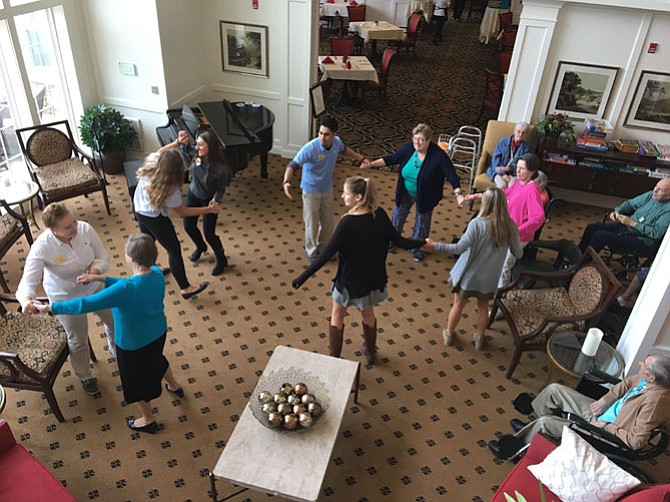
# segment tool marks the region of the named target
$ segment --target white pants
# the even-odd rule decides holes
[[[325,246],[332,235],[334,228],[334,206],[333,189],[321,194],[303,192],[302,196],[303,202],[303,218],[305,226],[305,250],[309,259],[314,258]]]
[[[511,250],[508,250],[499,280],[498,289],[508,286],[512,281],[512,270],[518,259],[512,254]],[[528,244],[528,242],[520,242],[523,250]]]
[[[90,365],[90,351],[88,335],[88,321],[86,313],[79,315],[56,315],[57,318],[64,328],[67,334],[67,339],[70,355],[70,363],[75,373],[80,380],[90,379],[92,375]],[[95,313],[105,325],[105,330],[107,338],[109,352],[115,356],[114,333],[112,310],[107,309]]]
[[[516,433],[515,436],[522,438],[527,444],[538,431],[557,438],[561,438],[563,427],[570,424],[570,420],[554,415],[561,412],[565,413],[569,412],[574,413],[586,420],[592,419],[590,405],[594,400],[568,387],[554,383],[546,387],[531,403],[538,418]]]

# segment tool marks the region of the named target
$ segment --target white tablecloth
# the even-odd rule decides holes
[[[423,10],[425,19],[429,21],[433,14],[434,8],[434,4],[433,0],[410,0],[407,5],[406,13],[406,17],[409,18],[412,13],[418,10]]]
[[[334,56],[318,56],[319,69],[323,74],[322,81],[329,79],[338,80],[371,81],[378,83],[378,78],[377,73],[374,67],[370,62],[367,57],[361,56],[350,56],[347,60],[351,62],[351,68],[347,69],[342,57]],[[330,57],[334,62],[333,64],[323,64],[322,62],[326,57]]]
[[[482,18],[482,22],[480,28],[480,32],[479,41],[482,43],[488,44],[491,38],[496,39],[500,33],[499,14],[512,11],[510,9],[506,9],[487,7]]]
[[[332,17],[338,14],[343,17],[348,17],[348,11],[347,6],[350,6],[349,2],[345,2],[327,3],[324,2],[320,4],[320,16],[328,16]],[[357,1],[357,5],[362,5],[366,2],[361,1]]]
[[[367,42],[371,40],[402,40],[405,35],[403,29],[385,21],[381,21],[377,22],[373,21],[366,21],[362,22],[351,22],[349,25],[349,30],[356,32]]]

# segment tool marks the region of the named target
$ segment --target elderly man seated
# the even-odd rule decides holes
[[[660,354],[653,354],[647,356],[640,364],[638,375],[627,378],[613,387],[606,395],[596,401],[572,389],[559,384],[549,384],[532,402],[532,408],[539,418],[527,424],[517,419],[511,420],[511,426],[517,432],[512,436],[504,436],[498,441],[489,441],[489,448],[498,458],[505,459],[513,456],[530,441],[536,432],[542,432],[550,436],[560,438],[564,426],[571,422],[560,414],[569,412],[590,420],[592,424],[616,436],[634,450],[642,449],[648,442],[650,435],[654,428],[661,427],[670,428],[670,359]]]
[[[630,252],[645,256],[653,257],[657,245],[662,239],[670,223],[670,179],[661,179],[652,190],[627,201],[616,207],[609,216],[610,222],[594,223],[587,226],[578,247],[583,251],[590,245],[598,252],[606,245],[615,252]]]
[[[516,179],[516,163],[519,158],[530,151],[529,147],[525,140],[529,125],[525,122],[520,122],[516,124],[513,134],[500,140],[496,146],[492,158],[491,164],[487,170],[488,175],[498,188],[505,188],[512,184]]]

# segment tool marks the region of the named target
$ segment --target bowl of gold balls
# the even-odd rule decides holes
[[[249,405],[254,416],[262,425],[279,432],[303,432],[311,429],[323,416],[328,406],[328,400],[324,383],[310,373],[296,368],[288,369],[270,372],[262,376],[250,400]]]

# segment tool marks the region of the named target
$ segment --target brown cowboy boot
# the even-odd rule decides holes
[[[375,326],[369,326],[362,322],[363,332],[363,336],[364,340],[361,347],[362,351],[366,358],[368,364],[373,365],[375,361],[376,355],[377,324],[375,319]]]
[[[329,356],[339,358],[342,350],[343,338],[344,326],[340,329],[334,326],[330,325],[329,328]]]

